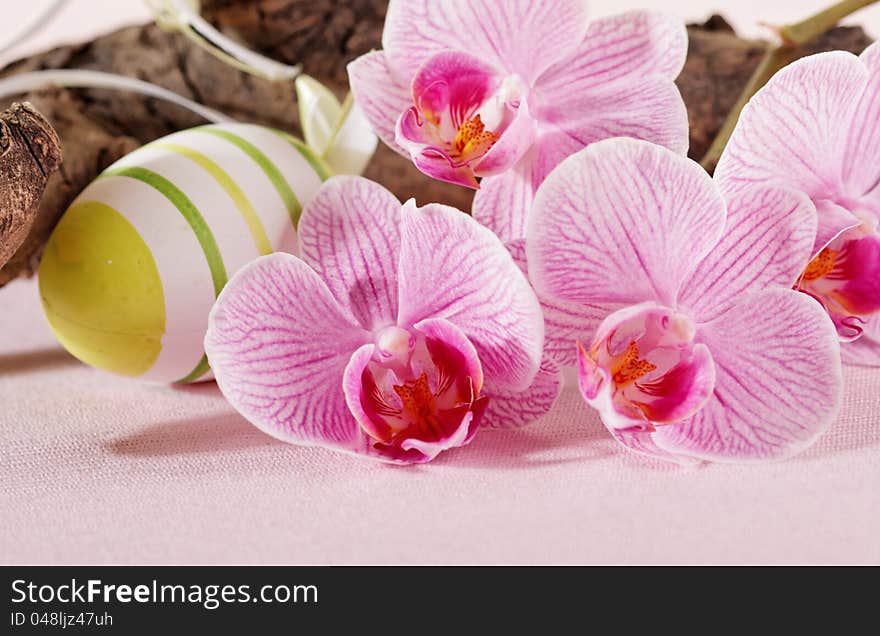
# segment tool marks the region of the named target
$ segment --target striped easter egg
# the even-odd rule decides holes
[[[115,373],[160,382],[191,382],[211,378],[203,347],[209,311],[226,282],[240,267],[257,257],[276,251],[296,251],[296,227],[303,205],[310,201],[331,171],[305,144],[282,132],[260,126],[236,123],[204,126],[172,134],[136,150],[112,165],[80,194],[65,213],[48,242],[39,271],[40,294],[48,322],[65,349],[87,364]]]

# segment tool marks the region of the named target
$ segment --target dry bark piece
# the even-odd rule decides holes
[[[153,24],[125,28],[80,45],[62,47],[21,60],[0,71],[0,75],[47,68],[76,68],[115,72],[156,83],[238,119],[275,126],[300,135],[293,82],[274,83],[233,70],[178,34],[167,34]],[[65,144],[65,162],[61,172],[48,184],[32,239],[0,273],[0,285],[15,275],[32,273],[44,239],[71,201],[99,172],[128,149],[174,131],[202,123],[195,115],[176,106],[150,98],[103,90],[57,90],[28,96],[55,126]],[[383,0],[351,0],[341,7],[335,0],[202,0],[203,15],[225,33],[281,63],[302,64],[305,72],[332,88],[341,98],[347,87],[345,65],[354,58],[380,46],[387,1]],[[685,68],[677,82],[688,106],[691,129],[691,157],[699,158],[705,151],[767,46],[765,42],[739,39],[721,17],[713,16],[706,24],[689,26],[691,48]],[[474,194],[471,190],[435,181],[419,173],[409,161],[382,145],[365,175],[380,182],[404,200],[413,196],[421,203],[438,200],[468,210]],[[836,28],[805,49],[804,53],[840,48],[860,53],[871,41],[859,28]]]
[[[31,231],[35,221],[39,204],[50,176],[57,170],[61,162],[61,141],[50,123],[30,103],[15,103],[0,114],[0,268],[6,263],[26,240]]]

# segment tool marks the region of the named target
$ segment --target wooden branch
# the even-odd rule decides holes
[[[46,119],[29,103],[15,103],[0,114],[0,268],[4,265],[27,240],[36,219],[39,204],[49,178],[58,168],[61,162],[61,142],[55,131]]]
[[[272,125],[300,134],[293,82],[274,83],[233,70],[182,37],[149,24],[126,28],[77,46],[61,47],[17,62],[0,71],[0,76],[47,68],[80,68],[120,73],[159,84],[241,120]],[[175,106],[149,98],[104,90],[52,90],[27,95],[55,127],[65,145],[65,162],[48,184],[29,240],[0,272],[0,285],[15,276],[33,273],[42,244],[71,200],[107,165],[138,145],[174,131],[203,123],[196,116]],[[341,98],[347,90],[345,64],[356,57],[380,45],[386,5],[385,0],[350,0],[343,5],[333,0],[202,0],[203,14],[225,33],[278,61],[303,65],[304,71],[334,89]],[[688,107],[691,127],[691,156],[698,158],[705,152],[766,49],[766,42],[739,39],[722,19],[715,16],[704,25],[689,27],[691,51],[678,84]],[[473,194],[470,190],[434,181],[418,172],[409,162],[382,145],[365,175],[385,185],[403,199],[415,196],[419,202],[440,201],[468,210]],[[860,53],[871,41],[859,28],[836,28],[803,50],[802,54],[838,48]]]

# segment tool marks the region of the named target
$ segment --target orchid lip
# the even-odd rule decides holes
[[[819,251],[809,263],[800,276],[796,288],[812,297],[825,308],[838,330],[839,339],[843,342],[850,342],[858,339],[863,333],[862,325],[867,324],[867,319],[880,312],[880,283],[876,274],[880,269],[880,236],[871,225],[864,223],[841,233]]]
[[[372,355],[360,369],[358,408],[352,411],[362,429],[373,441],[374,449],[393,458],[414,461],[430,459],[443,450],[469,442],[475,432],[489,399],[480,395],[482,384],[482,370],[477,354],[465,336],[450,324],[440,320],[433,320],[408,329],[397,326],[386,327],[376,332]]]
[[[524,104],[526,87],[517,75],[505,76],[477,59],[462,53],[444,52],[429,58],[412,81],[412,105],[399,116],[396,128],[396,142],[408,152],[418,168],[432,177],[474,188],[478,187],[477,177],[488,176],[511,166],[525,150],[506,144],[499,151],[491,152],[517,119]],[[511,134],[522,134],[522,125]],[[531,138],[531,133],[526,131],[525,139]],[[486,170],[480,169],[486,158]]]
[[[697,329],[690,317],[651,302],[616,311],[604,321],[589,349],[579,345],[578,366],[580,387],[585,399],[602,412],[607,424],[615,429],[653,431],[656,426],[675,423],[686,419],[698,411],[710,397],[714,388],[715,372],[714,364],[707,348],[696,341]]]

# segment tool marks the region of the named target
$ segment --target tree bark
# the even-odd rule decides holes
[[[46,119],[29,103],[16,103],[0,114],[0,268],[4,265],[27,240],[37,219],[38,206],[49,178],[58,168],[61,162],[61,143],[55,131]]]
[[[240,119],[274,126],[300,134],[293,82],[273,83],[233,70],[177,34],[165,33],[153,24],[125,28],[80,45],[61,47],[14,63],[0,71],[0,76],[47,68],[77,68],[115,72],[153,82]],[[200,118],[178,107],[154,99],[112,91],[55,89],[26,95],[54,125],[65,145],[65,161],[59,174],[50,179],[29,239],[0,272],[0,286],[15,276],[32,274],[49,233],[71,200],[106,166],[138,145],[174,131],[200,124]],[[359,55],[380,47],[386,4],[385,0],[350,0],[341,5],[331,0],[202,0],[203,14],[224,32],[278,61],[303,64],[304,71],[343,95],[347,87],[345,65]],[[691,128],[691,156],[697,159],[704,153],[767,46],[766,42],[740,39],[722,19],[716,15],[705,24],[689,26],[690,48],[687,63],[678,83],[688,108]],[[419,202],[440,201],[468,210],[473,191],[429,179],[388,148],[381,146],[365,175],[382,183],[403,199],[414,196]],[[803,54],[840,48],[858,53],[871,42],[860,28],[840,26],[804,49]]]

